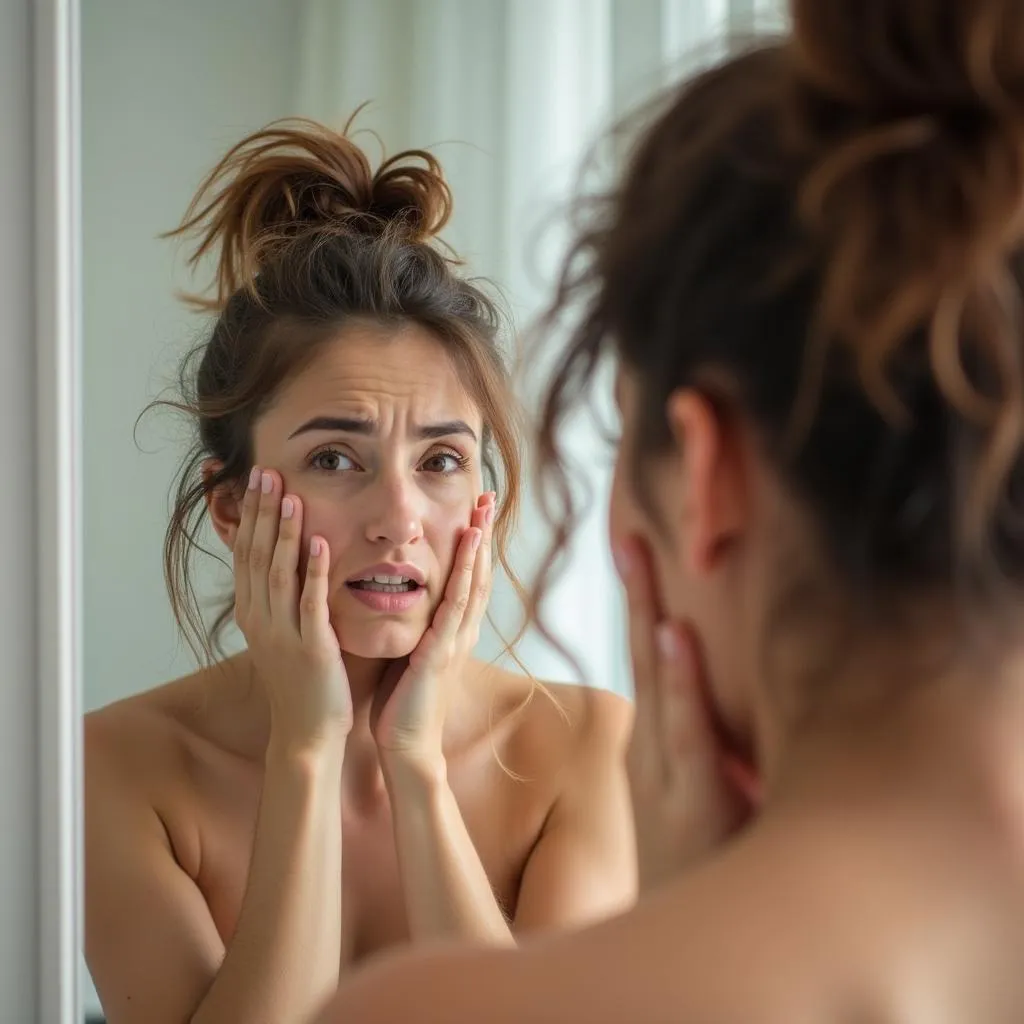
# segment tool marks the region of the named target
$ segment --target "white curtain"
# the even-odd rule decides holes
[[[565,244],[564,213],[586,151],[613,120],[700,61],[720,55],[728,32],[773,28],[779,0],[303,0],[296,109],[331,124],[342,124],[360,103],[372,101],[358,123],[377,132],[390,153],[404,147],[431,147],[441,160],[452,183],[457,210],[447,238],[468,261],[472,270],[499,284],[520,327],[528,325],[550,297],[554,273]],[[545,617],[553,631],[578,659],[586,682],[624,692],[630,690],[619,591],[608,555],[606,513],[611,454],[587,417],[579,417],[564,440],[572,455],[590,469],[592,498],[572,544],[571,555],[546,607]],[[574,671],[546,644],[531,633],[519,648],[520,658],[539,679],[572,679]],[[547,538],[529,499],[513,553],[517,570],[529,578]],[[509,588],[498,581],[491,614],[506,636],[515,632],[520,614]],[[499,639],[487,635],[480,645],[485,656],[500,652]]]

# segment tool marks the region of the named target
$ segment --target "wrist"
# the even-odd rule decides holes
[[[265,753],[265,765],[268,770],[283,770],[312,777],[327,773],[340,773],[344,759],[348,732],[327,733],[314,737],[299,738],[272,728]]]
[[[381,766],[385,784],[392,798],[410,796],[420,798],[432,796],[447,787],[447,765],[443,754],[413,754],[405,752],[381,751]]]

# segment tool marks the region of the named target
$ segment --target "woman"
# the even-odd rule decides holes
[[[219,248],[214,330],[183,374],[183,408],[194,416],[199,440],[184,467],[164,555],[178,621],[195,632],[203,623],[188,577],[203,514],[232,554],[235,596],[216,626],[233,614],[247,643],[243,653],[90,715],[86,723],[86,956],[110,1023],[303,1021],[323,1003],[350,967],[378,949],[440,937],[509,946],[523,932],[580,925],[624,907],[632,899],[636,874],[623,758],[631,709],[614,695],[560,685],[533,702],[534,682],[471,657],[490,588],[492,541],[501,560],[517,509],[520,464],[511,396],[497,343],[495,310],[432,240],[448,218],[451,199],[437,163],[425,152],[395,156],[373,174],[363,153],[345,136],[305,123],[274,125],[235,146],[203,185],[180,231],[200,234],[195,261]],[[216,630],[193,638],[209,654],[216,648]]]
[[[683,87],[643,136],[620,187],[579,244],[559,301],[584,313],[549,393],[543,436],[549,461],[553,427],[607,356],[616,359],[622,424],[610,528],[629,599],[638,701],[631,767],[646,895],[633,911],[576,934],[542,938],[515,951],[438,952],[371,966],[343,986],[326,1021],[359,1024],[390,1021],[511,1022],[1018,1022],[1024,1019],[1024,617],[1024,336],[1024,5],[1012,0],[792,0],[792,37],[737,56]],[[722,766],[739,761],[759,779],[759,795]]]

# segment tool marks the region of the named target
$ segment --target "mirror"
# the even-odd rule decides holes
[[[748,18],[757,4],[680,0],[185,0],[93,0],[81,6],[81,138],[84,478],[83,629],[85,711],[102,708],[196,671],[195,659],[179,635],[165,589],[162,550],[172,484],[189,438],[180,421],[161,409],[138,420],[146,404],[165,393],[186,350],[209,335],[211,320],[184,307],[175,293],[206,286],[213,266],[206,261],[195,279],[187,273],[188,247],[159,237],[179,223],[198,185],[231,145],[277,118],[299,115],[339,129],[362,103],[355,139],[376,165],[380,154],[427,147],[443,165],[454,196],[454,215],[443,237],[465,261],[465,274],[494,282],[518,329],[530,323],[548,300],[566,237],[564,214],[587,149],[606,125],[661,85],[662,71],[703,40],[720,38],[731,18]],[[550,598],[549,625],[578,661],[587,684],[624,693],[627,677],[618,598],[604,535],[609,453],[591,422],[582,416],[564,439],[576,457],[599,469],[591,502],[572,540],[567,568]],[[511,585],[498,576],[489,608],[497,629],[484,628],[476,653],[487,662],[502,655],[501,637],[515,634],[522,614]],[[558,682],[576,677],[564,658],[531,631],[517,648],[520,661],[537,678]],[[528,578],[544,546],[545,532],[529,499],[510,549],[513,567]],[[206,606],[232,582],[213,558],[200,562],[195,584]],[[87,990],[86,1015],[101,1013],[94,990]],[[227,554],[220,540],[208,530],[203,542]],[[373,921],[355,942],[373,943]],[[241,649],[236,632],[227,645]]]
[[[188,276],[187,247],[158,237],[179,223],[199,182],[233,143],[277,118],[300,114],[339,128],[364,101],[356,138],[376,164],[380,142],[387,153],[428,146],[442,163],[454,193],[454,216],[444,237],[466,261],[468,272],[496,282],[520,325],[527,323],[548,297],[559,233],[542,230],[569,194],[585,147],[612,110],[606,58],[609,9],[557,11],[546,4],[436,0],[295,2],[291,0],[195,0],[170,6],[150,0],[92,0],[81,9],[82,103],[84,518],[84,704],[87,712],[194,672],[194,657],[178,635],[164,583],[162,553],[171,489],[187,440],[181,420],[161,410],[136,421],[146,405],[172,385],[183,353],[209,330],[209,321],[181,304],[175,293],[207,284],[210,273]],[[621,687],[616,595],[603,539],[603,500],[584,525],[579,543],[586,553],[560,586],[561,632],[590,659],[589,679]],[[540,639],[529,636],[520,648],[521,659],[539,678],[559,680],[570,671]],[[490,610],[503,635],[515,633],[520,609],[511,588],[498,579]],[[220,595],[231,580],[212,558],[198,563],[197,588],[205,600]],[[518,568],[536,561],[538,529],[528,519],[512,550]],[[499,637],[485,627],[479,648],[485,658],[501,651]],[[101,1013],[94,989],[87,985],[87,1013]],[[600,440],[582,435],[579,443],[600,448]],[[579,46],[579,33],[602,45]],[[211,550],[226,550],[210,533]]]

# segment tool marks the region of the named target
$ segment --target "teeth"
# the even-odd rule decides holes
[[[360,589],[371,591],[389,593],[401,593],[408,592],[413,589],[413,584],[409,582],[393,584],[377,582],[375,578],[374,580],[364,580],[358,581]]]
[[[417,585],[410,577],[398,575],[369,575],[351,581],[351,585],[363,590],[388,593],[404,593],[415,589]]]

